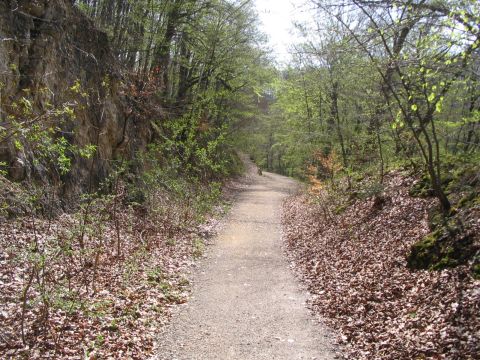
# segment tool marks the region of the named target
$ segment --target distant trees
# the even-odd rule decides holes
[[[144,79],[154,76],[165,103],[176,103],[195,98],[194,92],[210,89],[234,91],[242,88],[239,76],[245,74],[245,69],[262,55],[255,50],[255,43],[259,38],[256,28],[256,22],[252,7],[251,1],[235,2],[216,0],[143,0],[134,2],[126,0],[80,0],[76,3],[86,13],[93,18],[96,24],[107,31],[110,37],[113,49],[123,66]]]
[[[416,166],[421,161],[435,195],[438,199],[445,214],[449,212],[451,205],[443,184],[447,169],[441,164],[445,159],[460,155],[471,162],[479,156],[479,127],[480,93],[478,68],[480,51],[480,4],[476,1],[428,1],[386,0],[366,1],[356,0],[342,1],[315,0],[311,2],[317,10],[314,29],[305,30],[305,43],[296,47],[297,64],[283,73],[283,84],[277,91],[277,105],[283,108],[288,125],[283,136],[293,137],[286,151],[290,158],[300,157],[302,165],[318,164],[318,157],[327,156],[333,152],[341,162],[343,171],[349,178],[357,172],[376,169],[380,183],[385,170],[393,163],[405,161]],[[288,163],[286,168],[298,166],[297,161]]]
[[[465,70],[472,61],[472,54],[480,44],[480,8],[477,2],[442,1],[438,2],[428,1],[413,2],[409,1],[351,1],[359,9],[364,21],[362,33],[347,26],[351,35],[367,55],[382,79],[382,92],[387,103],[397,111],[396,122],[404,123],[415,140],[426,167],[434,191],[444,212],[448,213],[451,206],[442,186],[440,138],[437,129],[437,121],[441,115],[445,97],[456,83],[465,81],[469,75]],[[343,25],[347,25],[337,13],[336,17]],[[379,56],[376,49],[381,51]]]

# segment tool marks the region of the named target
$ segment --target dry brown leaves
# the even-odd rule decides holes
[[[78,232],[82,229],[78,225],[83,216],[65,214],[52,221],[35,218],[25,218],[14,220],[0,220],[0,358],[15,359],[57,358],[62,359],[145,359],[152,353],[158,329],[168,320],[171,306],[187,301],[190,273],[195,260],[201,254],[205,240],[215,232],[218,221],[213,218],[201,224],[192,221],[184,222],[184,214],[172,203],[162,215],[151,216],[124,208],[116,212],[116,221],[99,213],[98,223],[86,229],[82,237]],[[121,257],[117,253],[118,234],[121,241]],[[224,210],[220,206],[216,211],[217,216]],[[22,321],[25,343],[22,339]],[[83,239],[83,251],[79,239]]]
[[[390,174],[386,180],[386,201],[381,209],[375,209],[372,199],[357,202],[340,215],[334,215],[330,208],[326,219],[325,206],[311,204],[303,194],[287,200],[284,207],[283,221],[287,251],[295,268],[307,285],[312,296],[310,303],[312,310],[339,332],[338,340],[344,350],[345,357],[353,359],[480,359],[480,282],[472,278],[470,270],[465,266],[435,272],[425,271],[410,271],[406,266],[406,256],[411,245],[428,233],[427,210],[433,201],[408,197],[408,190],[413,181],[398,174]]]

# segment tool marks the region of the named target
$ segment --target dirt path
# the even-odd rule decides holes
[[[208,255],[200,267],[203,271],[195,276],[192,299],[175,314],[171,324],[160,337],[159,352],[156,359],[167,360],[191,360],[216,359],[220,360],[303,359],[335,359],[334,351],[327,338],[327,331],[314,321],[305,306],[306,296],[300,290],[282,253],[280,225],[281,200],[296,188],[295,182],[285,177],[265,172],[263,176],[254,176],[252,184],[242,194],[232,209],[225,226],[216,239],[216,244],[209,250]]]

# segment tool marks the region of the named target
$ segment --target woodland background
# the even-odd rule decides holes
[[[375,245],[379,258],[397,259],[377,266],[399,270],[404,280],[427,282],[424,292],[434,299],[411,342],[383,340],[384,348],[376,346],[384,321],[368,320],[356,339],[351,335],[352,309],[348,302],[329,315],[327,304],[313,303],[314,310],[332,319],[332,325],[343,334],[354,358],[397,356],[424,358],[474,358],[478,355],[479,265],[480,57],[480,6],[476,0],[390,0],[308,1],[314,23],[296,25],[305,41],[292,46],[292,63],[279,68],[271,58],[251,0],[156,0],[16,1],[4,0],[0,2],[0,258],[1,320],[5,326],[0,336],[0,354],[13,358],[127,356],[140,359],[153,351],[155,330],[167,317],[169,305],[186,301],[189,283],[184,270],[202,253],[206,236],[213,232],[211,217],[224,211],[233,188],[243,187],[228,181],[244,167],[236,151],[247,152],[261,169],[299,178],[307,187],[305,197],[293,199],[287,209],[296,209],[286,221],[288,248],[314,291],[341,290],[319,274],[343,274],[353,263],[336,263],[323,253],[332,230],[339,255],[350,249],[359,255],[363,245],[344,243],[340,239],[369,239],[370,233],[352,237],[352,213],[364,214],[367,220],[391,219],[372,239],[397,239]],[[446,308],[457,304],[453,315],[444,311],[443,328],[430,329],[442,295],[431,285],[441,276],[456,278],[445,283]],[[415,349],[426,330],[432,340],[448,327],[442,343]],[[406,232],[393,236],[410,212],[413,235]],[[389,288],[381,286],[375,303],[388,305]],[[374,303],[365,287],[345,286],[354,290]],[[414,319],[419,311],[411,308],[404,319]],[[317,270],[320,263],[335,263],[336,267]],[[393,292],[403,300],[404,293],[399,284]],[[423,307],[431,300],[427,297],[415,300]],[[369,279],[377,279],[389,273],[384,270]],[[393,339],[407,332],[391,331]],[[398,353],[392,347],[407,343]]]

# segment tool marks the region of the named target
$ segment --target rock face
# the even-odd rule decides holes
[[[58,185],[57,189],[64,198],[70,198],[95,187],[108,174],[114,160],[127,161],[133,158],[134,154],[145,149],[152,136],[150,124],[133,116],[123,89],[122,79],[109,45],[107,35],[96,29],[93,23],[67,0],[10,1],[0,0],[0,126],[5,129],[12,129],[12,105],[25,97],[33,107],[28,122],[38,117],[42,123],[57,129],[53,136],[65,138],[69,143],[81,148],[87,145],[95,145],[97,149],[94,156],[88,159],[74,152],[67,154],[72,163],[71,171],[64,175],[56,173],[40,162],[34,148],[27,146],[15,146],[12,138],[0,139],[0,161],[7,163],[9,177],[16,182],[25,180]],[[66,104],[75,110],[75,115],[61,121],[49,119],[49,111],[63,108]],[[17,116],[15,122],[28,121]],[[57,121],[53,125],[48,122]]]

